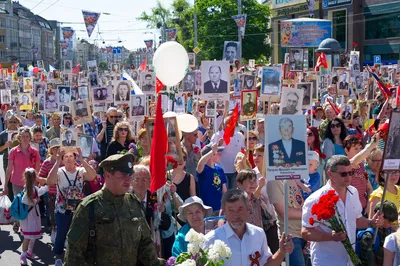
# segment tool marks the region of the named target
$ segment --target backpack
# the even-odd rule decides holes
[[[75,210],[76,207],[78,203],[84,196],[82,189],[77,186],[76,185],[79,173],[79,170],[77,171],[75,179],[72,185],[65,171],[61,169],[61,170],[64,174],[69,184],[69,186],[66,191],[66,195],[64,195],[58,185],[57,183],[57,186],[61,196],[62,196],[64,200],[63,202],[63,206],[65,210],[69,210],[71,211]]]
[[[360,251],[361,247],[360,246],[360,241],[362,237],[365,233],[370,233],[373,237],[375,233],[375,229],[373,228],[369,228],[362,230],[358,231],[357,235],[356,248],[356,253],[359,258],[360,256]],[[378,233],[377,236],[375,243],[373,245],[373,252],[376,253],[379,247],[380,243],[380,237]]]
[[[19,192],[14,198],[14,199],[11,204],[10,211],[12,217],[18,220],[25,220],[27,217],[29,213],[35,206],[29,206],[23,203],[22,204],[22,199],[26,191],[24,190]],[[36,196],[38,196],[36,188],[35,189]]]

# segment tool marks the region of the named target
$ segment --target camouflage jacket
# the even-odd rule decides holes
[[[157,257],[154,243],[151,237],[150,229],[147,224],[139,201],[135,195],[127,193],[123,196],[114,196],[108,189],[102,189],[84,199],[79,205],[76,210],[67,236],[68,242],[68,246],[65,257],[65,266],[76,266],[93,265],[94,258],[87,253],[88,249],[90,221],[89,217],[90,205],[93,204],[94,208],[95,233],[96,262],[98,266],[107,265],[127,265],[135,266],[138,259],[145,265],[153,266],[164,265]]]

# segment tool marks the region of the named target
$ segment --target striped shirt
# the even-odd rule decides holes
[[[39,172],[39,177],[46,178],[48,178],[48,176],[52,168],[56,162],[56,159],[53,163],[51,159],[52,158],[49,158],[45,160],[42,165]],[[56,185],[51,185],[53,186],[49,186],[48,194],[57,194],[57,190]]]
[[[354,187],[358,190],[359,195],[359,199],[361,203],[363,210],[367,205],[367,190],[368,182],[365,169],[363,163],[360,163],[358,167],[353,168],[352,170],[354,170],[354,175],[352,176],[352,180],[350,185]]]

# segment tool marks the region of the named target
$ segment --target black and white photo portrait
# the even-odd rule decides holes
[[[342,107],[341,117],[346,123],[350,123],[352,121],[353,113],[353,105],[349,104],[346,104],[346,105]]]
[[[301,115],[267,115],[264,125],[265,129],[266,145],[268,145],[267,159],[267,176],[269,176],[268,180],[291,179],[300,179],[301,176],[308,174],[306,135],[306,117]],[[272,127],[266,125],[278,125]]]
[[[132,117],[136,117],[140,116],[141,117],[145,115],[145,95],[132,95],[131,100],[131,115]]]
[[[40,94],[44,94],[45,91],[47,91],[47,83],[34,83],[34,93],[35,97]]]
[[[389,68],[386,66],[382,66],[381,69],[381,75],[383,79],[388,79],[389,77]]]
[[[6,81],[4,80],[0,80],[0,90],[5,90],[6,88]]]
[[[59,96],[59,110],[63,112],[69,112],[70,110],[71,92],[70,94],[71,87],[67,86],[58,86]]]
[[[224,61],[202,61],[201,65],[202,73],[203,92],[204,96],[203,97],[207,99],[217,99],[224,98],[225,100],[229,100],[229,90],[228,83],[230,79],[229,66],[228,62]]]
[[[114,101],[114,99],[111,86],[106,87],[102,86],[103,87],[92,88],[92,101],[98,103],[110,103]]]
[[[45,112],[45,94],[39,94],[37,95],[38,103],[38,111],[41,112]]]
[[[194,68],[195,66],[195,60],[196,56],[195,53],[188,53],[189,63],[189,67]]]
[[[33,89],[33,81],[32,77],[25,77],[27,78],[23,78],[23,91],[26,92],[31,92]]]
[[[181,95],[177,95],[175,96],[175,100],[174,111],[177,113],[184,113],[185,111],[185,97]]]
[[[256,83],[256,76],[250,75],[243,75],[241,76],[242,80],[242,86],[243,90],[251,90],[255,89]]]
[[[88,91],[88,87],[86,86],[80,86],[82,87],[78,87],[79,99],[88,99],[89,96]]]
[[[282,72],[280,68],[278,67],[266,67],[262,68],[262,79],[261,96],[279,96],[281,88],[281,78]]]
[[[155,94],[155,88],[156,80],[156,76],[154,72],[141,72],[140,81],[142,91],[146,94]]]
[[[75,132],[73,128],[70,128],[66,129],[62,129],[62,133],[61,137],[62,141],[61,146],[64,147],[75,147],[77,144],[75,134]]]
[[[76,101],[73,102],[73,110],[74,110],[72,114],[74,118],[74,119],[79,118],[77,119],[86,117],[89,115],[88,110],[88,108],[87,99],[84,100],[80,100]]]
[[[82,157],[84,158],[88,158],[92,153],[93,137],[89,135],[83,135],[79,134],[78,137],[78,145],[82,152]]]
[[[242,89],[243,80],[242,76],[238,75],[240,76],[234,80],[234,84],[233,89],[234,87],[233,96],[234,97],[240,98]]]
[[[290,49],[289,56],[290,70],[293,71],[303,71],[304,65],[304,59],[303,50],[294,48],[295,49]]]
[[[228,61],[230,65],[234,65],[235,61],[236,60],[240,60],[239,55],[240,48],[240,44],[239,42],[231,41],[225,41],[224,44],[223,59],[224,61]]]
[[[206,109],[205,112],[207,117],[213,117],[213,119],[216,115],[216,106],[215,102],[217,101],[212,100],[210,101],[208,101],[206,105]]]
[[[241,111],[240,120],[243,121],[251,120],[256,119],[257,107],[257,90],[242,90],[241,95],[241,102],[242,106],[241,107]]]
[[[189,92],[194,91],[196,86],[195,81],[195,72],[191,71],[185,75],[185,76],[182,82],[182,88],[184,92]]]
[[[196,86],[195,88],[194,95],[199,96],[201,95],[202,85],[202,81],[201,83],[202,78],[201,75],[202,75],[200,70],[196,70],[194,71],[195,73],[195,86]]]
[[[72,60],[64,60],[64,72],[68,73],[72,71]]]
[[[400,170],[400,148],[399,150],[400,144],[400,111],[392,111],[388,133],[384,156],[383,170]]]
[[[115,102],[119,103],[118,104],[129,103],[131,91],[131,87],[130,83],[126,80],[122,81],[117,81],[115,87]]]
[[[367,89],[367,100],[369,101],[373,101],[375,96],[374,93],[374,86],[375,82],[374,78],[370,78],[369,80],[368,78]]]
[[[1,103],[4,104],[11,104],[11,90],[1,90],[0,93],[1,99]]]
[[[345,70],[337,70],[339,82],[338,80],[337,87],[338,95],[342,95],[346,97],[349,96],[349,90],[350,76],[349,71]]]
[[[112,72],[119,73],[120,69],[120,65],[117,63],[113,63],[112,66]]]
[[[280,104],[281,106],[279,114],[284,115],[301,115],[302,113],[303,98],[304,92],[302,89],[286,88],[285,87],[282,91],[281,102]]]
[[[360,73],[361,72],[359,72],[355,74],[354,81],[354,87],[355,87],[357,92],[359,93],[363,92],[364,88],[363,87],[362,79]]]
[[[44,64],[43,60],[38,60],[37,62],[37,66],[40,70],[44,70]]]
[[[309,83],[300,83],[296,84],[296,88],[300,90],[303,90],[303,98],[302,107],[303,105],[305,109],[310,109],[310,108],[312,101],[311,102],[312,98],[311,94],[312,92],[312,83],[308,82]]]
[[[359,52],[357,51],[351,51],[350,58],[350,64],[351,70],[353,74],[357,72],[360,72],[359,56]]]
[[[139,71],[137,70],[131,70],[130,76],[137,85],[138,83],[140,78],[139,73]]]

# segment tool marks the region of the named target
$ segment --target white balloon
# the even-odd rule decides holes
[[[163,43],[156,51],[153,58],[153,64],[157,78],[166,86],[174,86],[178,84],[185,76],[188,70],[189,59],[186,51],[184,47],[180,44],[174,41],[168,41],[170,42]]]

